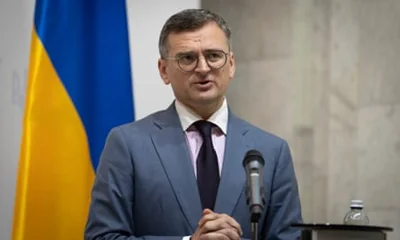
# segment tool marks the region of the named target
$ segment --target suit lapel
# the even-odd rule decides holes
[[[172,104],[163,114],[160,118],[156,119],[155,123],[160,129],[153,134],[152,135],[152,140],[175,194],[179,204],[182,208],[183,212],[193,231],[197,229],[197,224],[202,215],[201,204],[197,184],[189,154],[184,132],[181,127],[176,111]]]
[[[227,135],[224,158],[220,184],[218,191],[215,208],[215,211],[219,213],[224,213],[231,215],[233,212],[239,198],[243,191],[245,180],[245,172],[242,163],[244,157],[249,147],[245,143],[244,139],[247,129],[243,122],[230,113],[229,118]]]
[[[196,180],[192,165],[184,132],[180,123],[173,103],[169,108],[158,116],[154,122],[159,129],[153,133],[151,137],[156,150],[170,182],[178,202],[182,209],[184,214],[192,229],[192,232],[196,230],[198,222],[202,216],[202,208]],[[215,206],[215,211],[221,213],[232,214],[239,198],[243,192],[245,180],[245,173],[242,164],[243,158],[250,147],[244,142],[245,135],[248,129],[242,120],[239,119],[229,111],[229,120],[222,173]]]

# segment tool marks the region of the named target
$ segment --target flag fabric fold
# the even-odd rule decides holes
[[[93,182],[98,161],[108,133],[112,127],[135,120],[134,115],[126,6],[125,0],[101,1],[62,0],[55,1],[46,0],[37,0],[35,4],[34,24],[32,34],[31,49],[21,145],[15,204],[12,240],[47,240],[82,239],[90,201],[90,192]]]

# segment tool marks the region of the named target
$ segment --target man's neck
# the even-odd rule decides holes
[[[224,97],[217,102],[213,102],[209,104],[205,105],[206,104],[202,105],[198,104],[199,105],[191,105],[181,102],[183,104],[192,111],[198,115],[203,119],[206,120],[210,118],[222,105],[224,100]]]

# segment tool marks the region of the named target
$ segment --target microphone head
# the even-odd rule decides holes
[[[259,151],[255,150],[249,150],[246,154],[244,159],[243,162],[243,167],[247,167],[246,166],[250,161],[254,161],[255,160],[259,162],[263,167],[264,165],[264,160],[261,153]]]

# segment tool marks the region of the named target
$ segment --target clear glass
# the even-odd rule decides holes
[[[362,208],[351,208],[351,209],[346,215],[344,218],[344,224],[351,225],[368,225],[369,223],[369,219],[365,212],[364,212]]]

